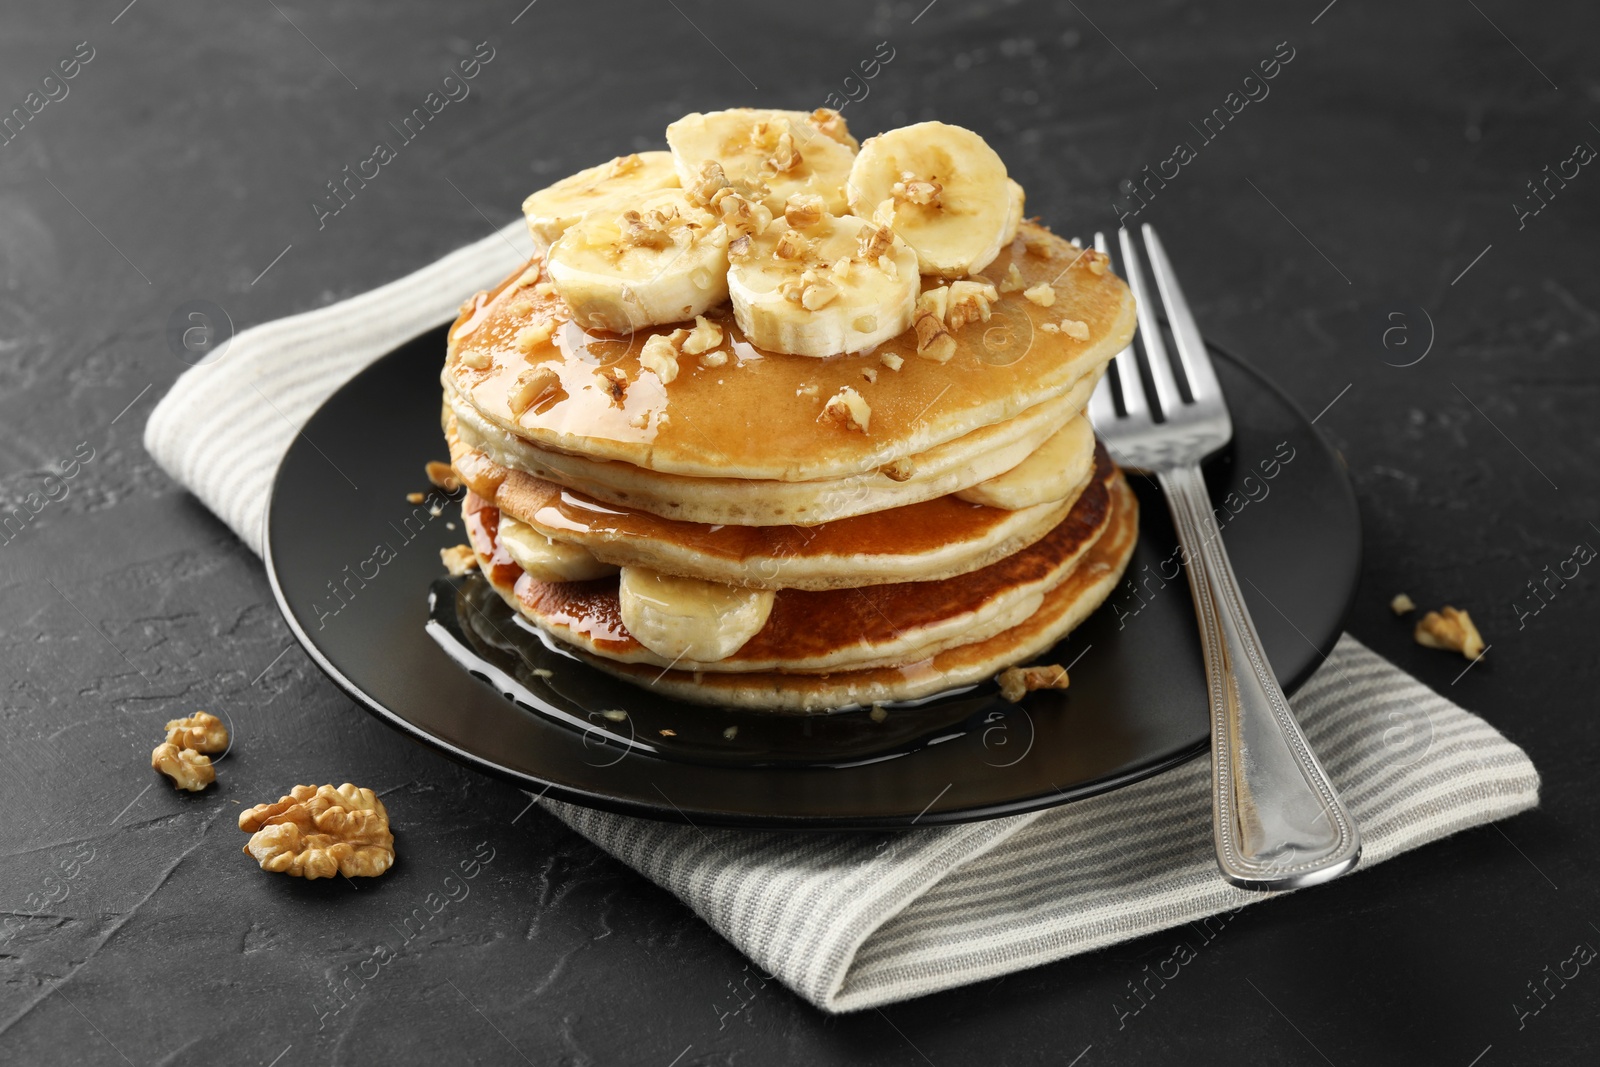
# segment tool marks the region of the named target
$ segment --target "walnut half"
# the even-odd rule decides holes
[[[243,850],[256,859],[263,870],[311,879],[338,874],[349,877],[382,875],[394,862],[395,854],[386,809],[373,791],[346,783],[338,787],[298,785],[276,803],[258,805],[239,814],[239,829],[253,835]]]
[[[181,719],[169,720],[166,724],[166,742],[182,749],[191,749],[201,753],[221,753],[227,749],[229,742],[229,732],[222,720],[204,711],[200,711]]]
[[[171,779],[176,787],[193,792],[202,790],[215,781],[215,770],[208,756],[189,748],[182,748],[170,742],[164,742],[153,749],[151,756],[151,766]]]

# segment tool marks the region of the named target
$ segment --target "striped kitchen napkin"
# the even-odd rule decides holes
[[[1251,904],[1265,897],[1229,886],[1216,871],[1211,834],[1209,763],[1197,759],[1144,782],[1044,812],[900,833],[781,833],[703,829],[615,815],[546,800],[543,806],[612,854],[677,895],[757,964],[821,1009],[847,1011],[876,1006],[1030,967]],[[406,340],[451,318],[463,297],[506,276],[521,263],[528,245],[520,221],[405,278],[350,300],[243,331],[219,360],[187,371],[151,415],[144,439],[149,452],[260,554],[270,480],[295,434],[327,396],[364,366]],[[1431,840],[1535,806],[1540,778],[1525,754],[1484,721],[1446,700],[1346,635],[1292,702],[1299,719],[1359,824],[1364,842],[1362,869]]]

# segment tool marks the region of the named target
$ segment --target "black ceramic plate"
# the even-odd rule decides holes
[[[438,371],[445,344],[442,326],[395,350],[350,381],[319,410],[289,450],[276,477],[267,526],[267,565],[280,606],[309,655],[348,693],[385,722],[469,765],[509,779],[533,793],[637,815],[710,824],[798,828],[890,828],[947,823],[1028,811],[1112,789],[1150,776],[1208,749],[1203,666],[1189,597],[1165,504],[1148,479],[1130,476],[1142,504],[1141,539],[1127,581],[1089,621],[1041,661],[1071,665],[1071,689],[1034,693],[1018,706],[999,701],[992,683],[888,711],[878,722],[865,710],[810,716],[740,714],[679,703],[612,678],[537,638],[478,578],[443,580],[438,549],[465,541],[457,504],[435,491],[418,507],[406,494],[429,490],[423,464],[447,455],[440,433]],[[1205,469],[1226,542],[1272,665],[1287,689],[1302,683],[1334,643],[1359,570],[1359,513],[1339,460],[1287,398],[1238,361],[1213,351],[1235,425],[1235,441]]]

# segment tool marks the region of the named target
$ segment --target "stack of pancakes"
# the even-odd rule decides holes
[[[722,162],[736,193],[707,198],[669,130],[678,170],[651,174],[652,190],[607,187],[655,168],[623,156],[529,198],[535,240],[554,243],[496,289],[470,300],[448,336],[443,419],[454,469],[468,489],[464,517],[483,575],[518,613],[599,668],[684,700],[783,711],[831,709],[915,698],[978,682],[1047,650],[1099,605],[1119,580],[1137,538],[1137,507],[1131,491],[1080,413],[1108,363],[1134,331],[1133,298],[1100,257],[1021,219],[1021,189],[1010,181],[997,254],[954,267],[923,255],[908,215],[925,208],[965,218],[964,189],[949,179],[920,197],[910,169],[872,217],[842,216],[855,188],[815,194],[829,179],[823,167],[755,170],[740,184],[736,152]],[[596,313],[591,278],[581,292],[562,262],[575,228],[587,218],[628,231],[630,203],[681,185],[690,230],[639,248],[664,252],[658,273],[719,243],[732,260],[731,300],[697,274],[709,297],[652,314],[648,299],[617,304],[632,322]],[[916,306],[851,319],[893,334],[847,351],[814,351],[808,294],[777,305],[786,333],[752,316],[736,273],[791,229],[803,260],[839,222],[863,233],[857,260],[831,266],[843,292],[818,297],[836,308],[866,271],[910,289]],[[834,115],[742,111],[720,113],[793,131],[799,159],[822,130],[854,160],[857,149]],[[941,315],[951,295],[980,294],[968,316]],[[813,255],[806,285],[830,266]],[[576,187],[583,199],[564,216]]]

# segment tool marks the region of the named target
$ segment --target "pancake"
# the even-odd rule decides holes
[[[903,461],[895,477],[879,469],[836,479],[809,481],[755,480],[729,470],[720,477],[692,477],[657,472],[625,462],[595,460],[539,448],[484,418],[480,412],[447,389],[445,402],[463,440],[501,465],[570,486],[604,502],[648,511],[667,518],[711,524],[761,525],[816,524],[909,505],[959,491],[1015,468],[1067,422],[1080,413],[1105,371],[1102,364],[1060,397],[1042,403],[1003,423],[986,427]]]
[[[1094,478],[1061,522],[1037,542],[973,572],[942,580],[816,591],[779,589],[765,625],[739,649],[720,661],[702,662],[664,657],[640,644],[623,625],[615,577],[579,582],[542,582],[522,573],[495,544],[498,509],[472,494],[464,505],[465,520],[484,572],[511,606],[558,640],[614,661],[714,672],[829,672],[913,662],[1016,626],[1039,608],[1043,595],[1066,579],[1110,522],[1110,489],[1122,476],[1103,450],[1098,451]]]
[[[949,496],[814,526],[743,526],[682,522],[639,510],[602,503],[561,485],[495,464],[484,452],[467,447],[448,420],[446,430],[454,469],[472,492],[550,539],[580,545],[603,562],[619,566],[643,566],[664,573],[753,588],[826,589],[940,579],[975,570],[1035,542],[1060,522],[1093,477],[1093,470],[1063,499],[1013,511],[971,503]]]
[[[669,390],[654,373],[640,373],[639,355],[650,336],[671,334],[670,326],[650,326],[625,337],[587,333],[570,321],[525,351],[515,342],[519,330],[556,308],[560,301],[531,268],[471,302],[451,331],[443,383],[488,423],[548,451],[612,461],[665,474],[717,480],[824,481],[866,474],[1016,417],[1044,402],[1064,397],[1128,343],[1136,326],[1133,301],[1127,287],[1098,260],[1029,222],[980,276],[1000,284],[1014,265],[1024,286],[1055,282],[1052,306],[1040,307],[1007,284],[987,322],[974,322],[959,330],[955,355],[945,364],[918,356],[910,330],[869,353],[813,359],[763,353],[747,342],[726,306],[709,310],[734,358],[719,368],[685,356]],[[563,386],[553,398],[514,417],[506,397],[517,375],[533,363],[549,366]],[[871,406],[871,431],[863,434],[817,421],[825,402],[848,385]],[[627,385],[620,401],[596,377],[601,368],[621,373]],[[1086,338],[1041,328],[1068,320],[1084,323]],[[898,371],[883,364],[887,356],[904,360]]]
[[[580,653],[585,661],[606,672],[677,699],[717,706],[732,706],[779,713],[800,713],[835,710],[920,698],[980,683],[1008,667],[1026,662],[1050,649],[1099,607],[1119,583],[1138,540],[1138,501],[1119,474],[1110,487],[1110,518],[1103,533],[1068,577],[1043,596],[1041,605],[1028,619],[998,634],[948,649],[922,661],[901,666],[818,674],[799,674],[779,672],[725,673],[696,672],[617,662],[598,656]]]

